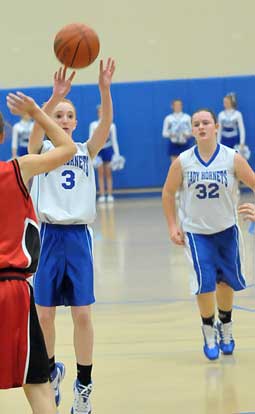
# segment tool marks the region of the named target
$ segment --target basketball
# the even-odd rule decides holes
[[[99,52],[100,46],[99,38],[97,34],[93,29],[88,26],[84,24],[78,23],[73,23],[63,27],[56,35],[54,42],[54,51],[56,56],[61,63],[68,67],[76,69],[83,68],[89,66],[97,57]]]

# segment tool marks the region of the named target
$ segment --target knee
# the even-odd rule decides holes
[[[85,309],[85,310],[76,311],[73,315],[74,325],[80,328],[86,328],[91,325],[91,315],[89,310]]]
[[[221,283],[220,281],[218,285],[221,289],[225,289],[230,287],[226,284],[227,283],[221,281]]]
[[[52,313],[50,307],[49,309],[45,308],[47,309],[40,310],[38,313],[39,320],[40,324],[42,327],[46,327],[51,326],[54,322],[54,314]]]

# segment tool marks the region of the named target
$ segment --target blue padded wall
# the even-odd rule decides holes
[[[255,93],[255,76],[250,76],[198,79],[123,83],[113,84],[112,89],[114,108],[114,120],[117,126],[120,151],[126,158],[126,168],[119,172],[114,173],[114,187],[119,189],[130,188],[139,188],[162,187],[170,164],[166,152],[167,141],[162,138],[162,125],[164,117],[170,112],[170,101],[176,98],[183,99],[185,112],[191,113],[200,107],[209,107],[217,113],[222,109],[222,99],[225,94],[232,91],[237,92],[238,104],[238,109],[242,112],[246,129],[246,141],[252,152],[250,163],[255,169]],[[97,85],[74,85],[68,97],[73,101],[77,109],[78,126],[74,134],[74,139],[83,141],[87,139],[89,123],[96,118],[96,106],[99,102],[99,93]],[[40,105],[49,98],[52,88],[44,87],[34,87],[21,90],[34,97]],[[0,108],[8,122],[14,124],[19,119],[10,114],[5,104],[5,98],[9,90],[2,90]],[[10,158],[10,138],[5,143],[1,148],[0,158],[4,160]]]

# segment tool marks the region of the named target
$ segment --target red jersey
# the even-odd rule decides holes
[[[31,198],[22,178],[18,162],[16,159],[9,162],[0,162],[0,255],[0,276],[13,275],[21,274],[27,277],[36,271],[39,256],[40,244],[38,225]]]

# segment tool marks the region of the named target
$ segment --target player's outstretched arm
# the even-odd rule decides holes
[[[167,222],[169,231],[170,237],[173,242],[178,245],[184,245],[184,236],[182,231],[177,224],[176,215],[176,211],[175,194],[179,189],[182,183],[182,174],[181,165],[179,157],[172,163],[169,172],[163,188],[162,196],[162,200],[163,208]]]
[[[68,78],[66,74],[67,70],[67,67],[60,67],[58,71],[54,75],[54,80],[52,96],[50,98],[43,106],[43,110],[46,114],[51,115],[54,109],[58,103],[62,101],[69,92],[71,88],[71,84],[76,72],[74,70]],[[31,154],[36,154],[40,153],[45,133],[44,129],[40,125],[39,123],[35,122],[33,129],[30,136],[28,147],[28,152]]]
[[[41,155],[33,155],[33,154],[18,158],[22,176],[25,184],[27,184],[31,177],[54,169],[68,161],[76,153],[77,149],[75,144],[65,131],[61,128],[42,110],[39,107],[32,98],[27,96],[20,92],[16,94],[11,93],[7,97],[7,105],[12,113],[16,115],[23,115],[26,113],[30,115],[40,126],[51,140],[56,149],[54,149]]]
[[[88,148],[91,158],[94,158],[100,150],[104,145],[106,141],[109,134],[111,123],[112,123],[113,115],[112,101],[110,89],[111,84],[113,75],[115,70],[115,63],[112,58],[108,58],[105,68],[102,59],[100,62],[99,87],[101,98],[102,115],[100,121],[91,138],[87,141]]]

